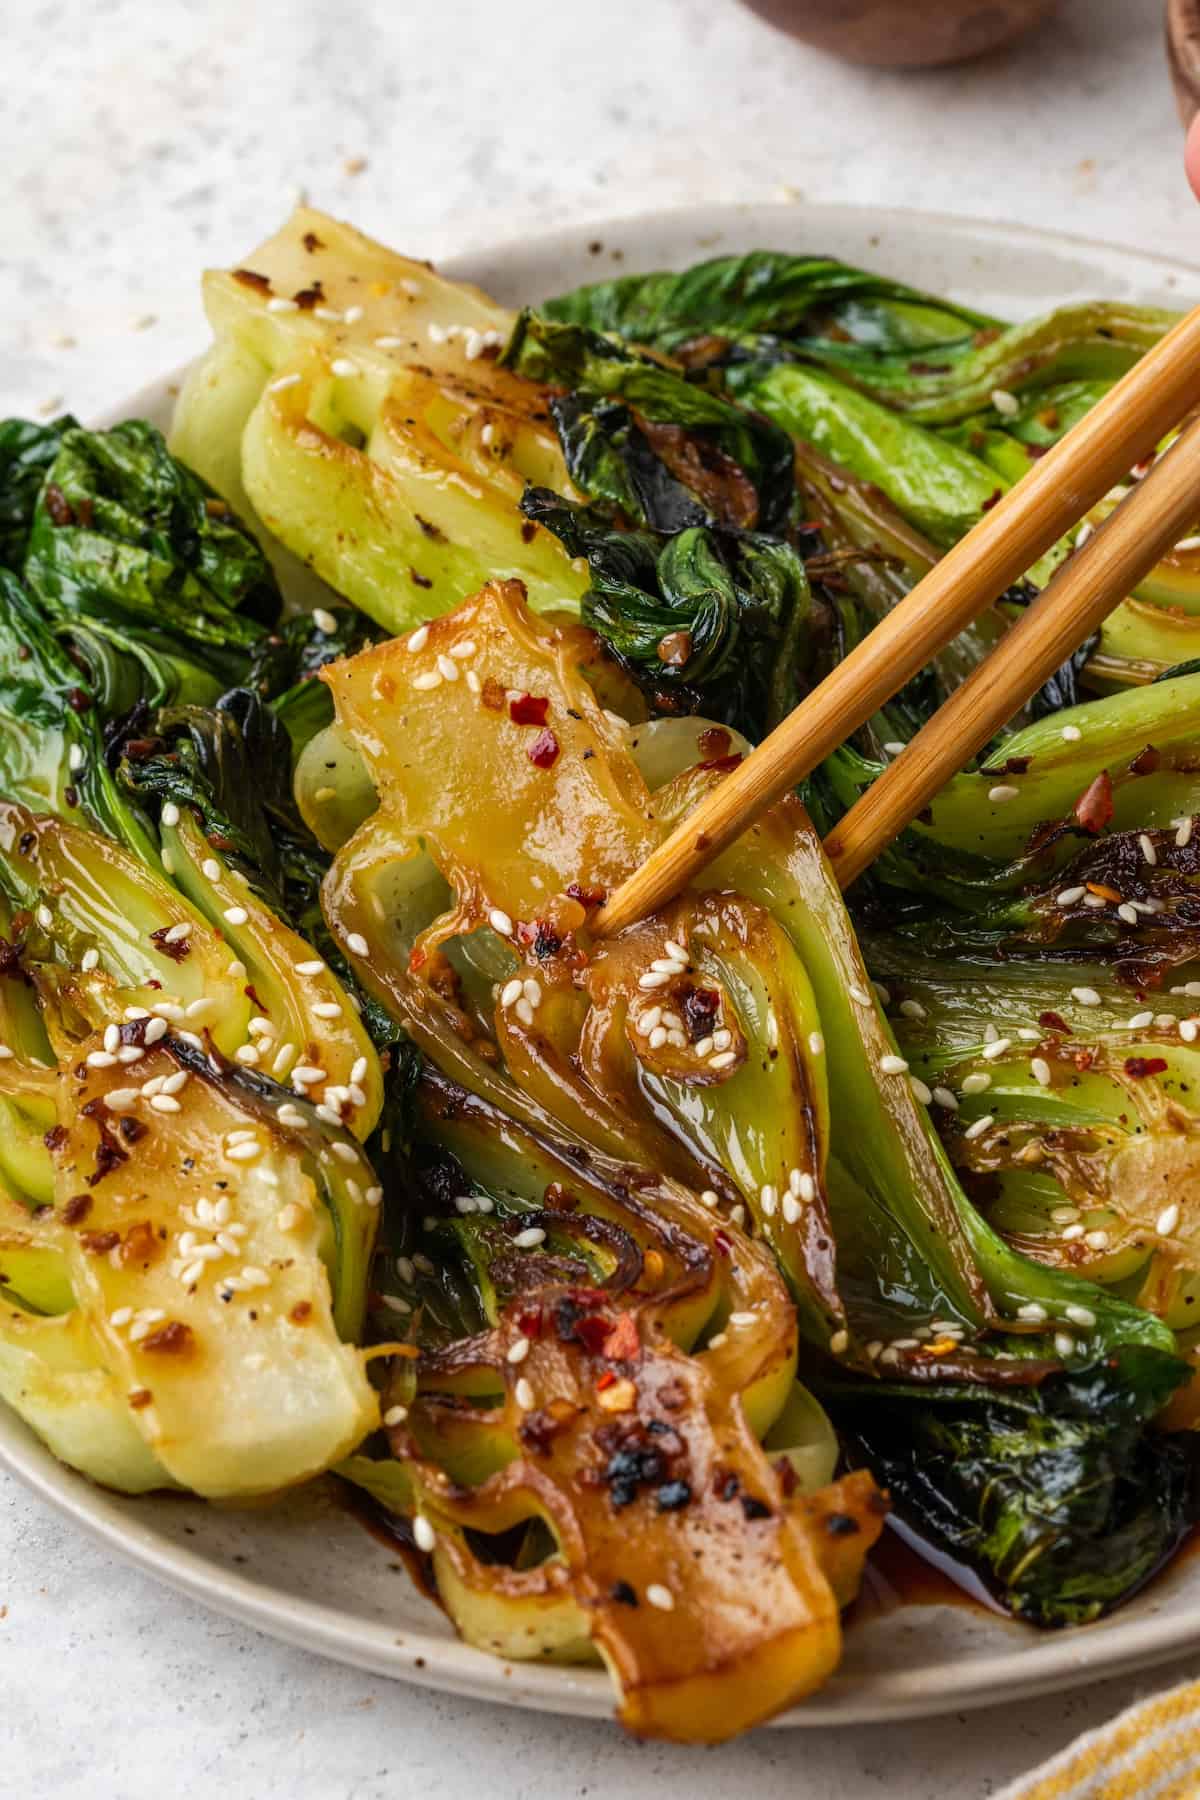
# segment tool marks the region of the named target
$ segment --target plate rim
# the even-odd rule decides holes
[[[601,1670],[508,1662],[397,1620],[395,1627],[362,1618],[220,1566],[128,1512],[126,1497],[104,1490],[58,1461],[13,1411],[0,1403],[0,1468],[108,1549],[173,1590],[294,1646],[385,1676],[444,1692],[563,1715],[607,1717],[613,1712],[610,1682]],[[960,1665],[959,1684],[944,1696],[931,1691],[929,1671],[895,1667],[864,1679],[835,1677],[818,1693],[769,1723],[774,1727],[821,1727],[924,1717],[998,1704],[1156,1665],[1200,1645],[1200,1610],[1194,1616],[1132,1618],[1096,1633],[1093,1626],[1041,1637],[1022,1632],[1020,1641]],[[657,231],[669,239],[721,236],[753,215],[786,241],[802,232],[820,232],[822,220],[861,225],[864,244],[873,231],[908,224],[942,232],[966,244],[983,239],[1124,260],[1200,286],[1200,263],[1055,228],[928,209],[872,204],[748,200],[646,210],[559,226],[490,243],[439,260],[439,271],[454,279],[474,280],[482,265],[575,251],[601,235],[643,237]],[[160,405],[182,370],[159,375],[103,414],[102,422]]]

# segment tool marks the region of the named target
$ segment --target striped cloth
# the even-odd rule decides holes
[[[1039,1770],[1004,1789],[994,1800],[1200,1800],[1200,1685],[1199,1681],[1183,1684],[1130,1707],[1105,1726],[1085,1735]]]

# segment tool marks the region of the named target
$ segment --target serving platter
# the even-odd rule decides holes
[[[234,1511],[172,1496],[131,1499],[101,1490],[59,1464],[8,1409],[0,1408],[0,1466],[107,1546],[186,1595],[289,1642],[373,1672],[479,1698],[566,1714],[605,1716],[613,1708],[609,1681],[601,1671],[501,1662],[459,1643],[441,1612],[415,1590],[398,1556],[364,1529],[330,1480],[265,1507]],[[1200,300],[1200,268],[1065,235],[896,209],[778,205],[701,208],[576,227],[447,262],[443,273],[472,280],[511,305],[626,270],[682,266],[711,255],[765,247],[829,254],[955,297],[973,307],[1016,319],[1072,299],[1101,297],[1183,308]],[[1200,1645],[1200,1562],[1186,1556],[1115,1617],[1082,1629],[1042,1635],[978,1607],[941,1603],[880,1608],[851,1624],[842,1665],[825,1690],[775,1723],[824,1726],[929,1715],[1008,1701],[1143,1668]],[[165,376],[114,410],[113,417],[142,416],[167,426],[176,379]],[[390,234],[399,249],[420,255],[398,224]]]

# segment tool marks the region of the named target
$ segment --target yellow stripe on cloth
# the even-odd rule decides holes
[[[1108,1725],[1087,1734],[1038,1771],[1007,1787],[995,1800],[1200,1800],[1200,1682],[1192,1682],[1148,1699],[1126,1710]]]

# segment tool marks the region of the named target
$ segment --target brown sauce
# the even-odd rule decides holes
[[[893,1516],[866,1561],[860,1592],[846,1612],[845,1621],[850,1629],[904,1606],[952,1605],[991,1612],[1004,1617],[1009,1617],[972,1570],[937,1549]]]

